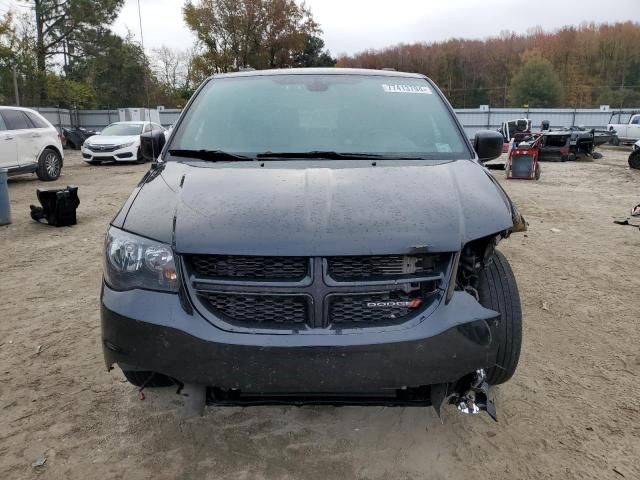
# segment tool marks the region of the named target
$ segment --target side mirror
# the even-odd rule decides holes
[[[141,149],[143,158],[147,161],[156,161],[165,145],[166,139],[164,132],[160,130],[151,130],[153,131],[141,134],[140,138],[141,142]]]
[[[474,141],[474,148],[479,158],[479,161],[483,163],[499,157],[502,153],[502,149],[504,141],[503,135],[499,132],[487,130],[483,130],[476,133]]]

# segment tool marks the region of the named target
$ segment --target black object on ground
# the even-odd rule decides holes
[[[97,134],[97,131],[80,128],[75,128],[71,129],[62,127],[62,131],[65,139],[66,139],[65,146],[67,148],[78,150],[82,147],[83,144],[86,139]]]
[[[506,164],[504,163],[498,163],[494,164],[488,163],[490,164],[485,164],[485,167],[490,170],[505,170],[506,166]]]
[[[66,188],[50,189],[37,189],[37,195],[42,207],[30,206],[31,210],[31,217],[39,222],[45,218],[49,225],[58,227],[74,225],[77,223],[76,214],[76,210],[80,203],[78,195],[78,187],[74,186],[67,186]]]

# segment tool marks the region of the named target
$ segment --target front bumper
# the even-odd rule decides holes
[[[212,325],[195,311],[189,313],[183,308],[178,295],[138,290],[118,293],[103,284],[102,299],[102,330],[104,357],[108,368],[116,364],[125,369],[154,371],[174,378],[184,383],[203,385],[252,393],[360,393],[391,392],[399,389],[454,382],[468,374],[495,365],[496,344],[492,337],[492,326],[499,316],[496,312],[482,308],[470,295],[457,291],[448,305],[440,305],[431,315],[410,328],[348,334],[252,334],[224,331]]]
[[[131,146],[111,151],[95,151],[84,146],[81,148],[82,158],[85,162],[104,161],[137,161],[139,145],[135,144]]]

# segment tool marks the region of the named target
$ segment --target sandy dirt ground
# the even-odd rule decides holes
[[[0,228],[0,479],[192,479],[518,479],[640,479],[640,230],[611,222],[628,214],[630,207],[640,201],[640,172],[627,169],[627,151],[607,149],[599,161],[544,164],[540,182],[505,181],[503,172],[495,172],[530,223],[529,233],[515,235],[500,245],[514,267],[520,287],[525,318],[524,345],[519,369],[512,381],[494,390],[500,423],[495,424],[486,416],[464,417],[448,406],[442,423],[431,408],[335,407],[292,407],[208,408],[204,418],[184,420],[178,413],[179,400],[172,390],[147,389],[144,403],[118,370],[107,373],[102,358],[99,321],[102,240],[108,224],[148,166],[130,165],[84,165],[76,152],[69,153],[63,176],[55,185],[75,184],[80,187],[79,225],[59,230],[30,221],[28,204],[35,203],[35,188],[46,186],[30,176],[12,179],[9,184],[14,224]]]

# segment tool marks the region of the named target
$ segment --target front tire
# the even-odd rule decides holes
[[[38,178],[42,181],[54,181],[58,179],[61,173],[62,167],[62,158],[58,152],[50,148],[46,148],[41,154],[38,160],[38,165],[36,171]]]
[[[478,286],[479,301],[484,307],[500,313],[500,318],[497,326],[492,329],[493,336],[498,345],[498,352],[495,366],[487,370],[487,380],[489,384],[496,385],[504,383],[512,377],[516,370],[519,361],[522,339],[522,314],[519,293],[515,277],[506,257],[497,250],[490,265],[482,270],[479,277]]]
[[[640,150],[638,150],[631,153],[628,159],[628,163],[630,168],[635,169],[640,169]]]

